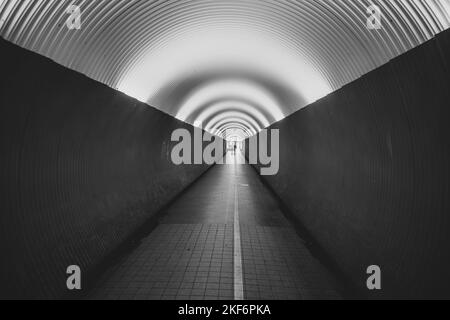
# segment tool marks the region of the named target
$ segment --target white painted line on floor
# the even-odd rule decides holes
[[[239,218],[238,201],[238,188],[235,183],[234,190],[234,300],[244,300],[243,280],[242,259],[241,247],[240,228]]]

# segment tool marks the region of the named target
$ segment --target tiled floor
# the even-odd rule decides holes
[[[241,251],[239,257],[242,262],[243,297],[250,300],[263,299],[332,299],[339,298],[339,294],[334,290],[334,278],[309,252],[293,228],[283,215],[275,200],[265,188],[254,170],[248,165],[238,164],[242,156],[229,154],[228,159],[229,165],[219,165],[213,168],[170,207],[158,226],[142,241],[141,245],[109,270],[99,282],[90,296],[93,299],[153,299],[211,300],[218,299],[230,300],[236,297],[235,279],[239,271],[235,267],[237,250],[236,246],[240,245]],[[237,239],[233,221],[237,216],[239,220],[240,231]]]
[[[232,229],[226,225],[211,224],[207,225],[195,224],[161,224],[145,240],[142,245],[120,264],[112,269],[101,284],[94,298],[121,299],[219,299],[233,299],[233,282]]]
[[[242,240],[244,267],[245,298],[251,300],[289,300],[312,299],[336,299],[340,297],[331,285],[334,280],[321,264],[313,258],[293,229],[288,227],[243,226],[242,231]]]

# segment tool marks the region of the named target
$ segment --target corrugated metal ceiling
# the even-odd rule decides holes
[[[51,58],[57,62],[83,73],[114,88],[118,88],[184,120],[193,122],[212,104],[207,101],[183,111],[187,100],[200,87],[204,88],[207,82],[234,78],[256,83],[274,98],[280,110],[272,110],[263,104],[257,108],[266,118],[259,120],[261,126],[274,121],[302,107],[323,95],[346,84],[404,52],[422,43],[450,26],[450,0],[381,0],[377,1],[357,0],[308,0],[286,1],[264,0],[178,0],[158,1],[136,0],[87,0],[71,1],[49,0],[0,0],[0,35],[10,41]],[[192,38],[192,46],[204,44],[209,58],[216,54],[212,47],[218,47],[217,55],[227,51],[220,47],[220,38],[235,37],[246,35],[234,44],[232,39],[225,45],[234,47],[234,51],[243,51],[246,42],[256,58],[265,52],[268,67],[245,69],[246,60],[235,66],[222,55],[218,61],[211,60],[214,67],[202,69],[198,64],[181,71],[198,54],[182,42]],[[186,52],[185,61],[178,55],[167,57],[175,70],[169,75],[158,74],[154,65],[162,65],[166,48],[175,51]],[[368,7],[375,3],[382,11],[382,28],[378,30],[367,29]],[[66,25],[69,15],[66,11],[71,4],[81,7],[81,30],[70,30]],[[304,79],[294,73],[291,78],[281,79],[289,68],[288,62],[297,59],[305,66]],[[302,88],[287,88],[286,83],[298,78]],[[248,97],[240,99],[238,93],[230,100],[252,104]],[[271,77],[270,65],[279,69],[281,75]],[[212,96],[208,99],[224,103],[224,98]],[[225,60],[221,69],[216,66]],[[285,65],[279,65],[285,59]],[[291,69],[297,68],[293,63]]]

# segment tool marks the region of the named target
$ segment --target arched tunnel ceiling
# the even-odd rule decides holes
[[[300,0],[294,1],[260,0],[176,0],[160,1],[138,0],[84,0],[72,1],[50,0],[0,0],[0,36],[26,48],[49,57],[55,61],[139,99],[182,120],[219,132],[228,126],[248,134],[284,117],[422,43],[450,26],[450,0]],[[382,11],[381,30],[367,29],[368,7],[374,3]],[[79,6],[81,14],[81,29],[70,30],[65,24],[71,14],[66,11],[71,4]]]

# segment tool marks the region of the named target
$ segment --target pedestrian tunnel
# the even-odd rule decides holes
[[[68,1],[0,0],[0,115],[1,129],[0,298],[247,299],[448,298],[450,255],[448,106],[450,77],[450,1],[444,0],[314,1],[235,0],[131,1]],[[69,287],[67,271],[75,266],[81,271],[83,288]],[[371,270],[380,271],[381,287],[371,282]],[[278,170],[266,170],[268,157]],[[183,161],[174,161],[174,148]]]

